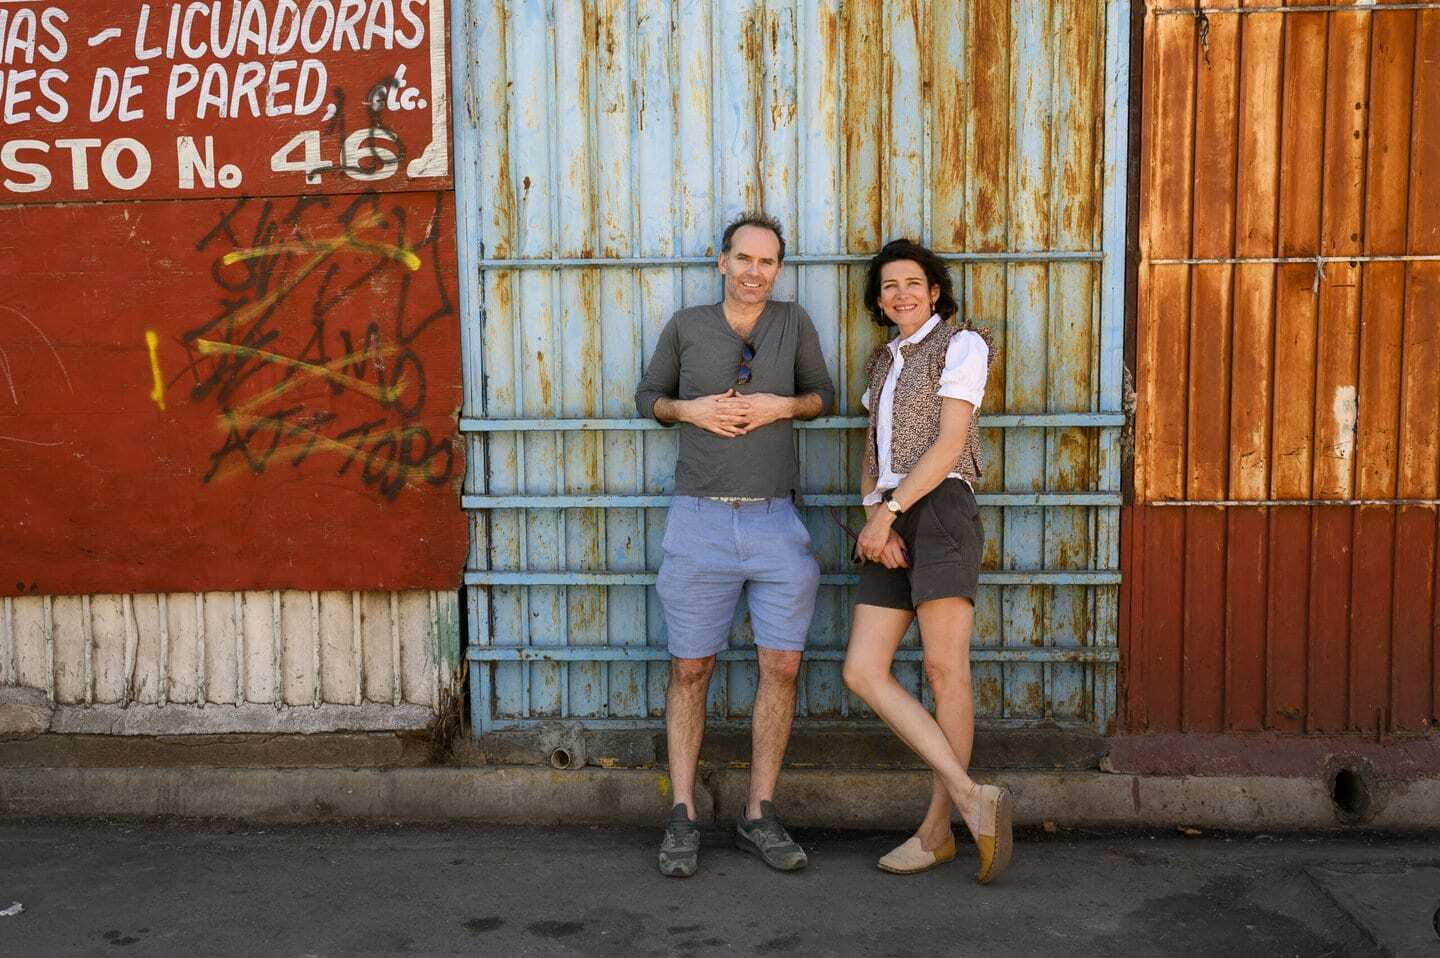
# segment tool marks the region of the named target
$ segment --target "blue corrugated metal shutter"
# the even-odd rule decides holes
[[[660,329],[675,308],[720,298],[713,257],[722,225],[740,210],[762,207],[785,223],[791,252],[776,295],[801,301],[816,321],[841,397],[840,415],[808,424],[800,434],[807,521],[825,574],[800,693],[800,715],[811,720],[869,717],[839,682],[854,578],[845,537],[828,518],[828,506],[854,507],[861,447],[860,366],[879,334],[859,304],[864,259],[887,238],[916,235],[947,255],[968,314],[992,329],[1002,349],[983,416],[989,466],[979,491],[988,542],[973,652],[979,718],[1022,724],[1047,721],[1105,728],[1114,709],[1117,617],[1128,0],[810,0],[455,1],[456,169],[461,229],[468,463],[465,501],[474,529],[467,571],[473,704],[476,731],[544,720],[651,726],[662,714],[666,664],[663,623],[652,586],[675,457],[675,435],[635,417],[631,394]],[[742,612],[709,703],[714,717],[744,719],[754,698],[753,644]],[[896,671],[913,689],[922,686],[913,634]]]

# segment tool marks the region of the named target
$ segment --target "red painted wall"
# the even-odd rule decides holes
[[[1440,205],[1440,10],[1384,9],[1237,16],[1218,10],[1199,23],[1188,0],[1152,0],[1145,26],[1141,183],[1135,504],[1124,513],[1123,724],[1128,731],[1348,736],[1431,735],[1440,724],[1440,375]]]
[[[207,13],[186,17],[187,4],[72,1],[0,6],[4,85],[0,95],[0,443],[0,487],[7,519],[0,527],[0,594],[264,589],[456,588],[467,537],[457,495],[464,465],[455,419],[461,401],[453,187],[449,166],[444,13],[419,0],[270,0],[241,4],[232,45],[228,2],[213,34]],[[173,57],[168,47],[170,12],[177,11]]]
[[[1267,731],[1312,734],[1427,734],[1433,729],[1440,662],[1440,570],[1436,564],[1437,526],[1434,508],[1279,507],[1266,509],[1166,508],[1135,506],[1121,518],[1128,528],[1124,568],[1129,626],[1121,640],[1127,675],[1123,727],[1131,731],[1240,732]]]

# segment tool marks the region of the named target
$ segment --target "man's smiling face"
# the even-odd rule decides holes
[[[762,304],[768,300],[781,267],[779,238],[771,230],[758,226],[747,225],[737,230],[732,237],[730,251],[720,253],[719,269],[724,277],[724,297],[726,301],[749,305]]]

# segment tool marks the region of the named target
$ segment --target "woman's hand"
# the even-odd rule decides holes
[[[859,536],[857,544],[857,552],[861,559],[878,563],[892,569],[909,567],[903,541],[891,527],[893,523],[893,514],[886,509],[878,509],[873,512]]]
[[[892,530],[889,534],[889,539],[881,555],[880,562],[888,568],[909,568],[908,552],[902,538]]]

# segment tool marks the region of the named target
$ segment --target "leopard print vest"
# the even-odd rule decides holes
[[[900,347],[904,360],[893,395],[891,422],[891,470],[902,475],[910,472],[939,437],[942,398],[936,393],[951,338],[964,330],[952,322],[942,320],[920,342]],[[878,478],[877,426],[880,397],[892,364],[892,355],[887,343],[876,348],[867,361],[866,374],[871,401],[864,467],[866,475]],[[960,475],[974,485],[983,467],[978,415],[972,417],[965,444],[949,473]],[[963,328],[978,333],[988,347],[987,367],[993,361],[995,352],[989,332],[968,325]]]

